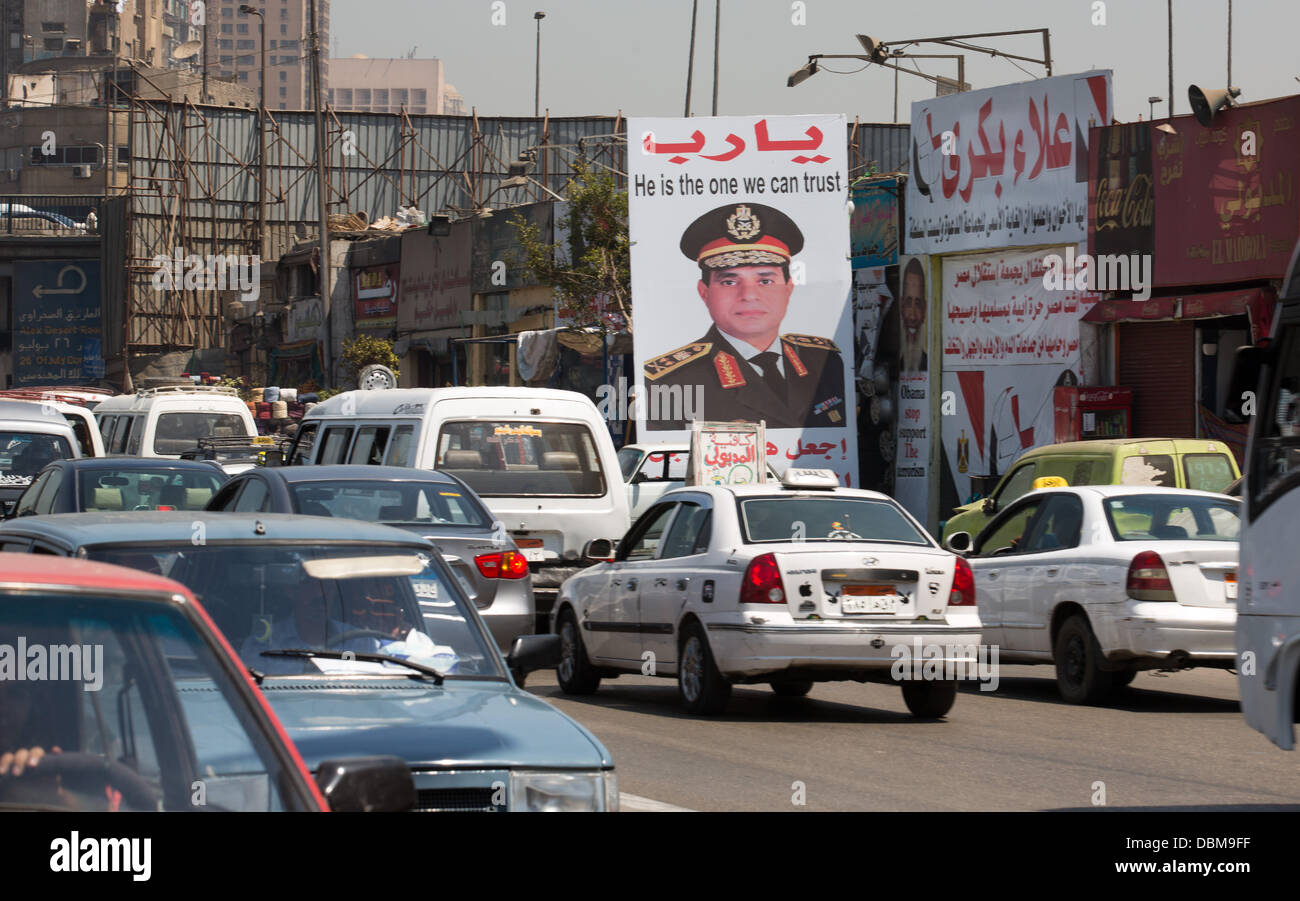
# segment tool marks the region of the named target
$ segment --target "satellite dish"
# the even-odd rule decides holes
[[[198,54],[202,48],[202,42],[197,40],[192,40],[180,44],[171,54],[173,59],[178,60],[183,60],[188,59]]]
[[[361,390],[385,390],[397,388],[397,379],[392,370],[382,365],[375,364],[364,367],[359,373],[358,383]]]

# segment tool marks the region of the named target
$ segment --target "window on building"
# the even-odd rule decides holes
[[[64,44],[63,38],[45,38],[43,44],[45,51],[58,52],[62,51]]]
[[[409,101],[409,93],[407,89],[392,89],[392,105],[398,107],[408,105]]]
[[[222,24],[220,28],[222,34],[231,34],[233,30],[233,26],[230,24]]]
[[[229,6],[222,8],[221,14],[223,18],[229,18],[234,16],[234,8]]]
[[[282,99],[287,97],[287,87],[279,87],[279,95]]]
[[[389,100],[389,91],[386,89],[375,89],[373,92],[373,101],[376,106],[383,107],[387,107]]]
[[[233,40],[229,39],[222,39],[217,41],[218,48],[224,50],[233,49]]]
[[[249,34],[249,23],[239,23],[237,26],[237,33],[242,34]]]
[[[279,77],[279,81],[283,82],[287,81],[287,71],[281,71],[278,73]]]
[[[427,106],[427,93],[426,89],[414,89],[412,92],[412,97],[413,101],[416,105],[423,106]]]
[[[220,64],[222,67],[229,68],[233,66],[233,56],[220,56]]]
[[[281,35],[284,35],[288,33],[288,28],[286,24],[281,24],[280,31]]]
[[[299,50],[299,42],[295,38],[290,40],[282,40],[280,43],[280,49],[288,49]]]
[[[339,89],[338,94],[339,100],[341,104],[350,107],[353,103],[353,89]]]
[[[251,39],[241,39],[235,42],[237,49],[255,49],[256,43]]]
[[[247,82],[249,73],[246,71],[240,71],[238,74],[238,80],[242,82]]]
[[[355,103],[358,107],[369,108],[371,104],[371,89],[355,89]]]
[[[42,31],[50,33],[66,33],[66,24],[62,22],[42,22]]]
[[[117,159],[119,163],[125,164],[130,162],[130,158],[129,147],[125,145],[117,145]]]

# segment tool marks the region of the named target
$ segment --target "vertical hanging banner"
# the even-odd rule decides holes
[[[898,179],[880,179],[855,186],[851,193],[853,208],[851,227],[852,266],[854,270],[895,265],[898,261],[898,192],[900,188]]]
[[[768,459],[779,474],[791,466],[833,469],[845,485],[857,485],[856,410],[852,375],[853,339],[847,169],[847,124],[844,116],[707,117],[629,119],[629,211],[638,433],[643,441],[685,440],[693,420],[765,422]]]
[[[929,259],[923,256],[905,256],[900,260],[898,414],[894,498],[923,523],[928,517],[930,442],[930,378],[928,353],[931,317]]]
[[[1112,117],[1111,74],[1109,70],[1054,77],[914,102],[911,121],[913,173],[907,182],[907,250],[914,252],[943,253],[1001,247],[1081,242],[1087,239],[1089,149],[1089,127],[1109,125]]]

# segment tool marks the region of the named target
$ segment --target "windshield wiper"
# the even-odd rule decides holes
[[[330,659],[351,660],[370,662],[386,662],[401,665],[432,678],[440,687],[444,681],[444,675],[434,668],[408,660],[385,654],[366,652],[323,650],[316,650],[301,648],[270,649],[260,652],[262,656],[317,657]]]

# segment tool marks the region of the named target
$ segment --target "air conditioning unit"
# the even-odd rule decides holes
[[[73,167],[73,177],[80,179],[88,179],[92,177],[92,165],[77,165]]]

